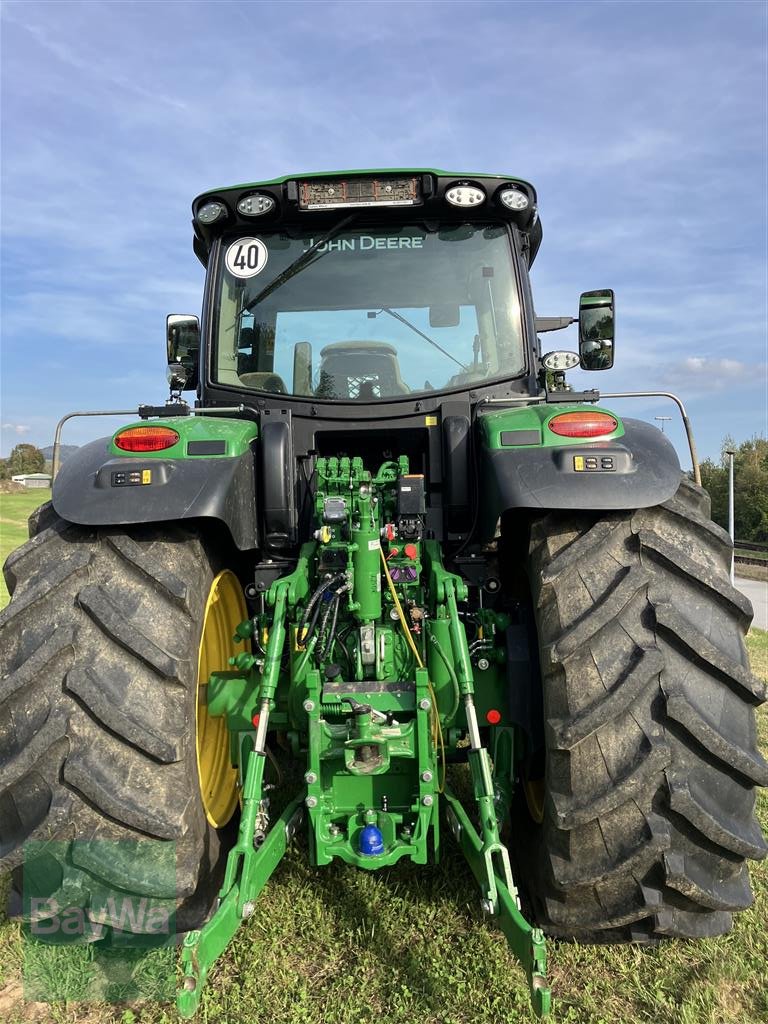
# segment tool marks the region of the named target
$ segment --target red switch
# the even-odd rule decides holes
[[[416,560],[418,556],[418,550],[415,544],[406,544],[404,548],[404,553],[406,557],[412,560]]]

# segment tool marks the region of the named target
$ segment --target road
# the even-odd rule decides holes
[[[768,582],[745,579],[735,576],[735,587],[751,600],[754,610],[754,619],[752,625],[763,630],[768,630]]]

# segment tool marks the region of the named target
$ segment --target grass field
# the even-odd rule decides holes
[[[405,866],[374,874],[343,867],[310,870],[302,846],[293,847],[261,897],[257,909],[211,975],[198,1020],[220,1024],[374,1024],[495,1024],[531,1021],[526,985],[502,938],[480,915],[474,882],[450,840],[444,837],[445,861],[427,870]],[[768,862],[751,866],[756,905],[738,917],[730,936],[694,943],[675,941],[655,948],[587,947],[550,941],[550,975],[555,1001],[554,1021],[580,1024],[764,1024],[768,1019]],[[21,982],[23,953],[18,924],[0,915],[0,1022],[49,1021],[65,1024],[170,1024],[178,1019],[171,1004],[24,1003]],[[3,554],[25,538],[24,519],[47,492],[0,496]],[[747,638],[754,670],[768,679],[768,634],[754,629]],[[88,949],[83,947],[66,961],[69,974],[88,971]],[[762,708],[759,717],[762,749],[768,749],[768,712]],[[768,794],[758,796],[761,825],[768,830]]]
[[[47,489],[34,489],[29,491],[14,493],[0,493],[0,564],[4,563],[8,554],[27,540],[27,520],[32,511],[46,501],[50,500],[51,491]],[[4,607],[8,600],[8,595],[4,580],[0,576],[0,608]]]
[[[759,560],[768,561],[768,551],[760,551],[745,549],[735,548],[735,554],[750,558],[759,559]]]

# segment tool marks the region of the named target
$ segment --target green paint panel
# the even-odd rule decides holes
[[[598,406],[582,404],[557,403],[553,405],[543,403],[524,407],[517,409],[505,409],[483,415],[479,419],[484,445],[488,450],[513,450],[517,447],[531,448],[536,446],[530,444],[522,445],[514,445],[503,444],[501,438],[502,433],[517,431],[538,431],[540,436],[539,446],[544,447],[557,447],[575,445],[582,447],[586,444],[618,439],[624,435],[625,431],[621,420],[616,413]],[[547,429],[548,422],[555,417],[570,412],[600,412],[613,416],[617,422],[617,428],[613,432],[593,438],[573,438],[560,436]]]
[[[136,457],[143,460],[152,458],[165,459],[196,459],[233,457],[241,455],[248,451],[252,441],[258,437],[258,426],[250,420],[228,419],[222,417],[196,416],[192,415],[187,417],[172,417],[155,420],[144,420],[123,425],[115,433],[109,447],[110,454],[121,457]],[[179,441],[174,445],[161,451],[151,452],[128,452],[117,447],[114,442],[114,436],[131,427],[170,427],[179,434]],[[225,441],[225,452],[207,455],[187,455],[188,442]]]

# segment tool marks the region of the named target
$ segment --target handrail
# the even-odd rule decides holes
[[[701,486],[701,473],[691,424],[684,405],[681,399],[673,393],[657,391],[645,391],[614,393],[606,393],[595,391],[588,393],[590,397],[585,398],[583,393],[573,395],[573,402],[586,401],[596,403],[604,399],[661,397],[670,399],[676,404],[681,415],[689,446],[695,483]],[[512,402],[530,403],[548,401],[548,395],[524,396],[512,398],[485,398],[481,404],[508,404]],[[567,392],[562,392],[563,396],[567,396]]]
[[[61,436],[64,425],[70,418],[92,416],[140,416],[140,409],[123,410],[77,411],[66,414],[60,419],[56,427],[53,447],[52,462],[52,484],[55,479],[60,468],[60,458]],[[244,406],[240,405],[229,407],[189,408],[186,414],[191,415],[202,415],[216,413],[243,413]]]
[[[612,393],[600,393],[600,400],[609,399],[635,397],[640,398],[659,397],[668,398],[676,404],[680,412],[687,438],[691,457],[695,483],[701,487],[701,473],[691,424],[681,399],[673,393],[657,391],[640,391],[636,392]]]
[[[660,397],[669,399],[676,404],[681,415],[689,446],[695,483],[701,486],[701,473],[691,424],[682,400],[673,393],[658,391],[639,391],[618,393],[595,393],[595,397],[592,401],[621,398],[645,398]],[[67,414],[58,422],[55,433],[52,461],[52,483],[60,469],[61,434],[65,423],[71,418],[85,416],[139,415],[139,410],[78,411]],[[188,414],[193,415],[241,413],[245,407],[241,405],[229,407],[189,408]],[[523,396],[499,400],[505,402],[518,402],[526,403],[546,401],[546,396]],[[483,404],[490,404],[494,399],[486,399]]]
[[[64,424],[71,418],[85,416],[104,416],[135,415],[136,409],[126,410],[88,411],[78,411],[67,414],[59,420],[56,428],[53,447],[52,462],[52,483],[56,477],[60,467],[60,458],[61,436]]]

